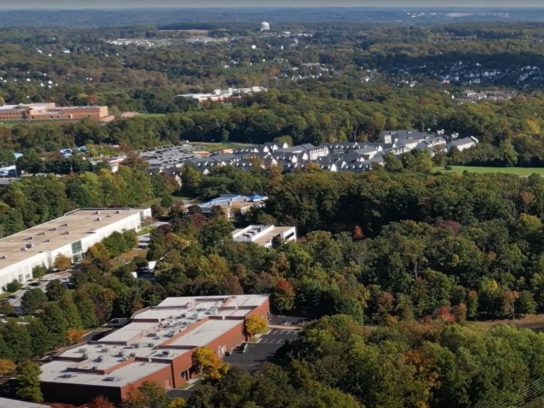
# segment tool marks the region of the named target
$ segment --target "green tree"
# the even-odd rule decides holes
[[[26,401],[39,402],[43,402],[43,396],[41,392],[39,377],[41,373],[40,366],[28,360],[26,360],[21,363],[16,372],[16,394],[18,398]]]
[[[47,301],[47,297],[45,293],[41,289],[37,288],[33,288],[25,292],[21,300],[21,306],[23,313],[28,314],[34,313],[35,311],[39,310],[44,306]]]
[[[41,319],[33,319],[28,326],[28,331],[30,336],[31,348],[33,356],[43,356],[47,352],[52,349],[55,345],[54,339],[52,335],[47,328],[43,323]]]
[[[66,334],[68,327],[68,322],[65,318],[63,311],[56,303],[48,303],[44,308],[40,318],[48,330],[52,334],[55,344],[63,344],[66,338]]]
[[[13,280],[13,281],[7,284],[6,287],[6,291],[11,292],[16,292],[22,288],[22,284],[18,281],[17,280]]]
[[[174,201],[171,195],[167,194],[165,194],[162,198],[160,204],[161,207],[165,208],[169,208],[173,205]]]
[[[98,326],[99,323],[95,311],[95,305],[90,297],[85,295],[75,296],[74,302],[78,310],[83,329],[89,329]]]
[[[8,299],[4,299],[0,300],[0,314],[5,315],[10,315],[14,313],[14,309],[13,307],[10,303]]]
[[[46,292],[47,298],[51,301],[57,301],[65,295],[68,291],[66,285],[59,280],[55,279],[48,282],[46,288]]]
[[[58,300],[58,305],[62,312],[68,329],[82,329],[82,324],[79,312],[77,307],[74,303],[70,294],[65,294]]]
[[[24,360],[32,358],[31,339],[28,329],[26,325],[22,325],[12,321],[2,327],[1,334],[4,343],[9,346],[6,357],[15,362],[20,362]]]
[[[47,270],[45,266],[43,265],[36,265],[32,270],[32,275],[34,279],[38,279],[43,277],[46,274]]]

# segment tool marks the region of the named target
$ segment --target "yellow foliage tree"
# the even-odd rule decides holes
[[[54,268],[60,270],[64,270],[68,269],[71,265],[71,258],[61,253],[59,253],[56,257],[54,263]]]
[[[167,408],[184,408],[187,406],[186,401],[182,398],[178,398],[180,397],[176,398],[175,398],[170,401]]]
[[[88,249],[88,254],[91,259],[109,259],[110,255],[108,251],[103,243],[100,242],[95,244]]]
[[[0,376],[8,376],[15,372],[15,371],[17,367],[15,363],[10,360],[4,359],[0,359]]]
[[[67,343],[70,345],[81,343],[85,334],[85,330],[79,329],[69,329],[67,332],[66,337]]]
[[[228,364],[225,363],[218,358],[213,351],[213,350],[208,347],[198,347],[193,353],[193,363],[197,366],[197,370],[209,377],[216,379],[221,378],[228,370]]]
[[[258,334],[266,333],[268,330],[268,324],[266,320],[260,316],[249,316],[245,321],[245,330],[248,336],[252,337]]]

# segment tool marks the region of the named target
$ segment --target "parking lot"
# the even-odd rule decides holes
[[[299,332],[295,330],[287,330],[273,329],[268,333],[260,337],[256,342],[247,344],[247,348],[245,352],[241,352],[238,350],[234,350],[230,356],[225,356],[224,361],[231,365],[235,365],[243,368],[248,371],[257,370],[261,364],[272,359],[279,348],[284,344],[286,340],[295,340]]]
[[[297,338],[298,334],[298,330],[288,330],[274,329],[270,331],[270,332],[258,339],[257,344],[284,344],[286,340],[293,340]]]
[[[45,292],[47,285],[51,280],[55,280],[57,279],[64,283],[68,284],[71,273],[69,272],[60,272],[56,273],[48,274],[39,280],[24,283],[23,289],[13,293],[6,298],[9,302],[16,310],[21,307],[21,300],[23,296],[28,290],[33,289],[40,289]]]

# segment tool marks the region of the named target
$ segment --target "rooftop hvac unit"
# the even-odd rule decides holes
[[[103,218],[100,217],[96,218],[96,221],[101,221],[102,219]]]
[[[148,345],[147,343],[148,347],[154,347],[155,344],[153,343],[148,343]]]
[[[120,211],[118,210],[114,213],[119,214],[120,214]]]
[[[86,353],[87,351],[87,349],[86,348],[82,348],[77,351],[80,353]]]
[[[135,352],[131,352],[133,353],[130,353],[130,357],[133,357],[131,358],[136,357],[136,353]]]
[[[64,227],[68,227],[68,223],[65,223],[60,226]]]
[[[123,355],[124,357],[124,351],[119,351],[118,356],[122,357]]]
[[[167,350],[166,350],[162,352],[162,355],[165,356],[169,356],[170,352]]]
[[[96,211],[95,214],[98,215],[101,213],[100,211]]]
[[[140,344],[138,343],[134,343],[132,346],[135,348],[139,348]]]
[[[62,378],[70,378],[74,377],[74,375],[70,373],[65,373],[60,376]]]
[[[102,344],[98,344],[97,347],[98,348],[103,348],[103,345]]]
[[[113,382],[120,381],[115,377],[106,377],[105,376],[104,381]]]
[[[109,352],[109,349],[108,348],[104,348],[100,351],[103,353],[105,353]]]
[[[88,357],[88,355],[87,354],[83,354],[82,357],[83,359],[87,359]]]
[[[0,258],[1,259],[7,259],[7,255],[2,255]]]
[[[49,231],[55,231],[58,229],[54,227],[52,228],[50,228]]]
[[[104,357],[102,356],[98,356],[96,360],[98,362],[102,362],[104,359]]]
[[[37,235],[41,236],[45,235],[45,232],[41,231],[43,232],[39,232]]]

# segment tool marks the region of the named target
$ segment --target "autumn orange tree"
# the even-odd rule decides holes
[[[71,261],[69,257],[60,253],[56,256],[54,263],[54,268],[60,270],[64,270],[68,269],[71,265]]]
[[[267,332],[268,328],[268,324],[265,319],[260,316],[255,315],[250,317],[246,318],[245,323],[245,330],[248,336],[252,337],[258,334],[262,334]]]
[[[9,376],[14,373],[17,367],[15,363],[10,360],[4,359],[0,359],[0,376]]]
[[[193,353],[193,361],[196,366],[198,371],[211,378],[218,379],[222,377],[228,370],[228,365],[219,359],[215,354],[211,348],[207,347],[198,347]]]
[[[107,398],[100,396],[94,399],[88,404],[88,408],[115,408],[115,407]]]
[[[74,345],[82,342],[84,336],[86,332],[85,330],[79,329],[69,329],[66,334],[66,340],[68,345]]]

